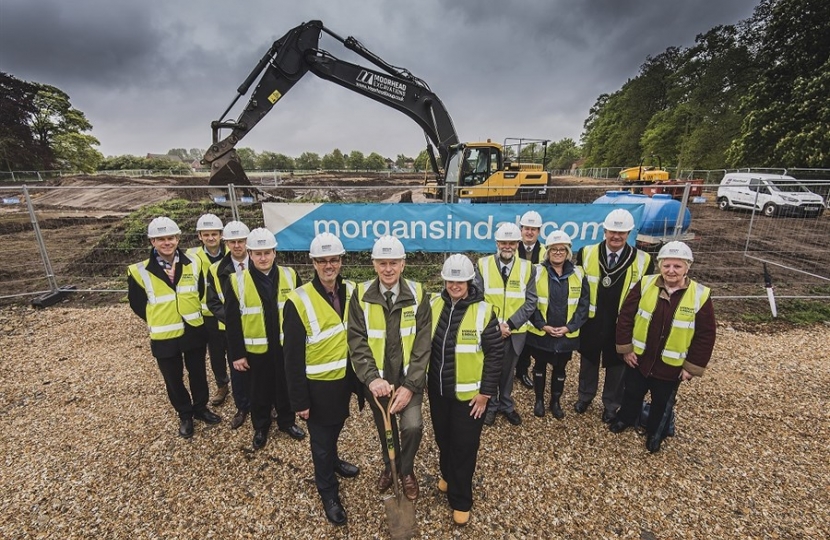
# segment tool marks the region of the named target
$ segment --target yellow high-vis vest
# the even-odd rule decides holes
[[[711,290],[707,287],[691,280],[675,312],[665,347],[661,354],[662,361],[668,365],[678,367],[683,365],[693,338],[695,329],[695,317],[710,295]],[[643,278],[641,285],[641,296],[635,318],[632,342],[635,354],[642,354],[645,349],[649,326],[659,298],[660,288],[655,284],[659,275],[650,275]]]
[[[568,291],[566,323],[572,319],[576,311],[581,295],[584,272],[580,266],[574,266],[573,271],[568,277]],[[540,264],[535,267],[536,273],[536,284],[538,297],[537,308],[540,313],[542,318],[546,320],[549,301],[549,282],[547,269]],[[545,332],[535,328],[532,324],[528,323],[528,331],[537,335],[544,336]],[[566,337],[571,338],[579,337],[580,329],[576,329],[575,331],[565,334]]]
[[[370,280],[358,284],[357,289],[358,301],[364,316],[367,332],[367,340],[369,347],[372,352],[380,378],[384,377],[384,368],[386,337],[386,321],[383,305],[365,302],[364,297],[365,293],[374,281]],[[410,280],[400,280],[400,286],[408,286],[416,300],[414,305],[404,307],[401,311],[400,334],[403,356],[403,374],[407,374],[416,334],[416,315],[419,302],[423,295],[423,284]]]
[[[249,269],[247,269],[230,276],[232,287],[239,301],[244,343],[247,351],[254,354],[265,354],[268,349],[268,343],[262,301],[259,295]],[[283,311],[285,300],[289,292],[297,287],[296,271],[288,267],[276,266],[280,273],[279,288],[277,295],[278,310],[280,322],[280,346],[283,342]]]
[[[455,358],[455,388],[456,396],[459,401],[469,401],[479,393],[483,371],[484,361],[484,354],[481,344],[481,337],[493,310],[493,306],[484,300],[474,304],[469,305],[459,326],[456,337]],[[430,300],[432,315],[432,336],[434,336],[440,316],[445,304],[440,294],[434,294]]]
[[[484,300],[497,307],[497,315],[500,323],[506,322],[511,316],[521,309],[526,300],[527,283],[533,271],[533,266],[529,261],[515,257],[506,285],[504,282],[495,255],[491,255],[478,260],[478,268],[482,278],[484,290]],[[526,332],[528,326],[525,323],[511,333],[521,333]]]
[[[150,261],[148,260],[128,266],[128,273],[145,291],[147,298],[146,320],[151,340],[159,340],[174,339],[183,335],[185,321],[196,328],[204,323],[201,311],[201,302],[199,297],[198,284],[200,269],[199,261],[193,261],[189,264],[182,264],[182,274],[173,292],[169,283],[148,272],[147,267]]]
[[[582,267],[587,277],[589,288],[589,318],[595,318],[597,305],[597,296],[601,273],[599,261],[600,244],[583,247]],[[628,293],[643,276],[652,257],[643,250],[637,250],[634,262],[625,269],[623,289],[617,309],[618,313]]]
[[[203,247],[193,247],[186,250],[186,255],[192,260],[199,258],[200,267],[206,270],[209,269],[212,264]],[[201,299],[201,307],[203,316],[207,317],[211,317],[213,316],[212,312],[208,309],[206,302],[206,296],[208,275],[206,271],[203,275],[204,288],[204,292]]]
[[[287,294],[287,299],[292,301],[305,328],[306,336],[306,377],[311,380],[338,380],[346,377],[349,348],[347,338],[348,304],[355,288],[355,283],[344,279],[342,283],[346,291],[346,297],[344,307],[344,317],[342,321],[330,303],[318,293],[311,281]]]

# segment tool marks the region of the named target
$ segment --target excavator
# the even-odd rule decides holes
[[[434,179],[426,182],[426,196],[451,198],[455,190],[443,189],[446,184],[459,184],[458,197],[475,202],[545,200],[550,176],[541,163],[524,163],[511,157],[504,145],[491,142],[461,143],[457,135],[451,117],[441,101],[423,80],[415,76],[407,69],[391,65],[367,49],[353,37],[342,38],[327,28],[317,19],[296,26],[273,44],[238,88],[236,96],[217,121],[211,122],[212,142],[201,162],[210,168],[210,185],[250,185],[235,147],[294,85],[308,72],[397,110],[408,116],[421,127],[425,135],[427,152]],[[382,71],[344,61],[319,48],[319,40],[324,32]],[[258,83],[244,109],[235,121],[226,119],[228,113],[259,77]],[[518,139],[524,141],[544,142],[545,152],[548,141],[541,139]],[[230,134],[220,139],[222,129],[231,129]]]

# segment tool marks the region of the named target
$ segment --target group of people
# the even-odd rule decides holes
[[[152,249],[148,259],[128,267],[129,302],[133,311],[147,323],[152,347],[171,403],[179,416],[179,436],[192,437],[194,419],[213,425],[222,419],[209,410],[205,354],[209,350],[217,391],[212,404],[220,405],[231,391],[237,409],[230,426],[237,430],[250,414],[255,450],[265,446],[274,417],[280,430],[297,440],[306,437],[295,416],[306,420],[316,484],[327,520],[338,526],[347,522],[337,477],[355,477],[360,468],[341,458],[337,443],[349,411],[351,393],[357,394],[361,410],[368,400],[377,429],[384,462],[376,486],[382,492],[393,486],[393,469],[401,479],[403,495],[413,501],[420,495],[414,460],[423,435],[422,403],[427,392],[434,435],[439,451],[438,489],[446,494],[456,525],[467,524],[473,502],[473,479],[483,426],[493,426],[501,413],[512,426],[523,423],[511,394],[516,377],[535,390],[534,416],[543,417],[548,409],[557,420],[566,416],[561,403],[567,365],[574,351],[580,351],[578,397],[572,408],[582,415],[598,393],[600,366],[605,367],[601,419],[617,434],[638,421],[646,392],[652,393],[645,448],[657,452],[679,383],[703,374],[715,344],[715,321],[709,289],[687,277],[694,255],[684,242],[669,242],[659,251],[657,274],[649,255],[628,242],[635,220],[627,210],[615,209],[604,219],[604,241],[573,252],[570,236],[556,230],[539,242],[543,219],[535,210],[524,213],[518,224],[504,223],[495,232],[496,252],[473,261],[462,253],[449,256],[442,266],[443,290],[429,295],[423,284],[403,277],[407,254],[401,240],[389,235],[376,239],[370,255],[377,278],[358,284],[340,275],[346,250],[338,237],[326,232],[313,237],[309,249],[315,276],[304,285],[296,271],[276,263],[277,236],[263,228],[251,230],[238,220],[223,226],[217,215],[200,216],[196,226],[202,246],[183,252],[178,246],[181,230],[167,217],[154,218],[147,228]],[[393,427],[394,460],[389,459],[382,407],[390,411]],[[545,405],[548,363],[552,366],[549,405]],[[191,391],[183,383],[186,367]],[[526,377],[532,359],[534,377]]]

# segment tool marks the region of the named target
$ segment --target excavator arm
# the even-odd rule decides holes
[[[250,184],[234,148],[292,87],[308,72],[393,108],[407,115],[422,128],[428,140],[427,148],[433,170],[440,177],[439,166],[431,145],[437,148],[441,167],[445,166],[452,149],[459,141],[452,120],[440,99],[433,93],[425,82],[411,74],[408,70],[390,65],[375,55],[352,37],[343,39],[324,27],[321,21],[314,20],[297,26],[274,43],[239,88],[236,96],[218,121],[211,122],[213,141],[202,162],[210,166],[210,185]],[[323,31],[383,71],[379,71],[341,60],[318,48],[319,40]],[[250,87],[260,74],[262,75],[247,105],[236,121],[223,120],[239,98],[247,94]],[[221,129],[231,129],[230,135],[220,140]]]

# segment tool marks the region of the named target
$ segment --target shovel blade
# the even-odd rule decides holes
[[[384,499],[387,520],[392,540],[409,540],[414,537],[416,532],[415,509],[412,502],[404,497],[397,497],[390,495]]]

